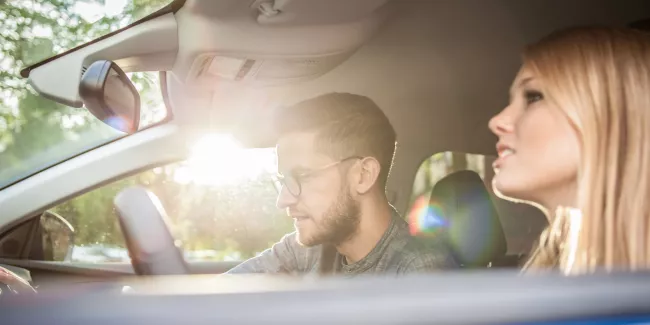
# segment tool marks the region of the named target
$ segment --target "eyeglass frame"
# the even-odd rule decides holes
[[[294,194],[286,185],[286,176],[279,174],[277,174],[272,177],[276,191],[280,194],[283,188],[287,187],[287,191],[295,198],[299,198],[302,193],[302,182],[301,178],[308,177],[336,166],[341,164],[349,160],[356,159],[362,160],[366,157],[359,156],[351,156],[346,158],[345,158],[326,165],[313,170],[295,175],[289,176],[294,178],[298,187],[298,193]]]

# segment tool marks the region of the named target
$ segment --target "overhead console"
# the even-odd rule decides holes
[[[176,15],[179,28],[179,50],[173,72],[177,77],[188,85],[204,88],[212,88],[216,84],[222,82],[244,83],[248,85],[278,85],[309,80],[322,75],[342,63],[372,36],[384,20],[388,11],[385,7],[388,0],[261,0],[250,1],[234,0],[195,0],[186,2],[184,6]]]

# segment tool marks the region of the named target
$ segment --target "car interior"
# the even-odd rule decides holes
[[[412,210],[416,174],[425,160],[443,151],[484,156],[482,171],[454,170],[438,180],[424,194],[431,205],[443,206],[453,224],[441,236],[463,268],[459,272],[518,270],[547,222],[542,213],[534,207],[502,200],[491,189],[491,162],[495,154],[495,138],[487,128],[488,120],[508,104],[508,90],[520,64],[520,49],[552,31],[569,26],[598,24],[625,26],[647,20],[650,4],[647,0],[525,0],[433,0],[174,0],[148,16],[88,42],[24,68],[20,74],[41,97],[73,108],[92,107],[83,100],[94,93],[80,91],[80,81],[96,71],[98,76],[113,68],[124,73],[156,72],[166,117],[142,128],[135,122],[121,127],[120,133],[95,145],[64,154],[0,188],[0,264],[30,282],[39,292],[124,292],[124,279],[136,275],[222,274],[241,260],[187,261],[176,248],[175,240],[166,223],[172,211],[164,208],[171,203],[142,187],[127,188],[115,197],[114,206],[132,263],[58,261],[52,256],[71,253],[57,251],[58,240],[70,240],[75,232],[64,214],[52,212],[52,207],[144,171],[191,158],[192,145],[208,133],[230,134],[245,148],[273,148],[276,136],[270,127],[274,109],[328,92],[347,92],[369,96],[386,113],[398,135],[398,148],[386,191],[392,203],[404,217]],[[530,285],[531,290],[564,290],[570,297],[588,297],[576,283],[543,281]],[[413,306],[423,307],[416,280],[396,289],[384,287]],[[396,311],[371,298],[373,292],[345,287],[351,299],[365,299],[374,310]],[[425,286],[451,294],[460,278],[447,275]],[[242,319],[254,320],[233,302],[243,298],[251,306],[261,303],[249,296],[220,300]],[[642,287],[635,288],[630,278],[619,281],[637,295],[621,295],[627,303],[643,296]],[[313,310],[297,298],[279,295],[272,298],[293,300],[301,308],[294,321]],[[486,291],[517,287],[501,278],[485,285]],[[322,298],[342,287],[326,281],[317,291]],[[501,301],[523,306],[531,302],[513,294]],[[463,286],[466,294],[481,286],[478,275]],[[349,313],[335,313],[335,304],[318,309],[337,319]],[[475,294],[485,313],[491,309],[489,298]],[[142,302],[148,312],[172,302]],[[128,304],[108,302],[100,308],[123,308],[130,310]],[[431,312],[422,315],[448,323],[452,320]],[[593,289],[608,292],[614,284],[601,284]],[[266,316],[282,319],[280,306]],[[65,233],[68,239],[48,238],[51,233]],[[396,319],[366,317],[384,324]],[[501,320],[514,320],[516,315],[503,314]],[[172,289],[151,285],[150,291]],[[230,291],[234,286],[223,285],[218,290]],[[380,284],[364,282],[366,286],[381,288]],[[588,309],[605,305],[598,301]],[[630,311],[643,310],[638,303]],[[448,306],[437,299],[438,308]],[[161,313],[167,315],[179,305]]]

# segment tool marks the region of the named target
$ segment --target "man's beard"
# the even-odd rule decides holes
[[[298,240],[301,245],[309,247],[321,244],[328,244],[337,245],[351,238],[357,231],[360,220],[360,208],[359,204],[351,195],[349,189],[343,189],[340,193],[336,200],[324,213],[317,225],[316,233],[303,241],[300,241],[300,235]]]

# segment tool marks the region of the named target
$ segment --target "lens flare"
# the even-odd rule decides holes
[[[107,118],[106,118],[103,122],[108,125],[115,129],[123,131],[129,130],[130,126],[125,119],[122,118],[118,116],[112,116]]]
[[[495,254],[502,254],[506,244],[496,212],[490,200],[489,194],[482,190],[476,189],[454,194],[454,204],[443,204],[434,198],[441,193],[434,193],[434,197],[431,201],[427,195],[423,195],[416,200],[408,217],[411,236],[435,239],[432,243],[436,244],[440,243],[438,239],[443,240],[446,245],[453,250],[455,256],[461,260],[463,264],[480,265],[487,264]]]
[[[411,236],[423,236],[427,237],[431,236],[435,236],[443,230],[447,228],[449,224],[447,219],[443,215],[441,206],[435,202],[430,202],[429,197],[425,195],[418,198],[415,202],[408,217]]]

